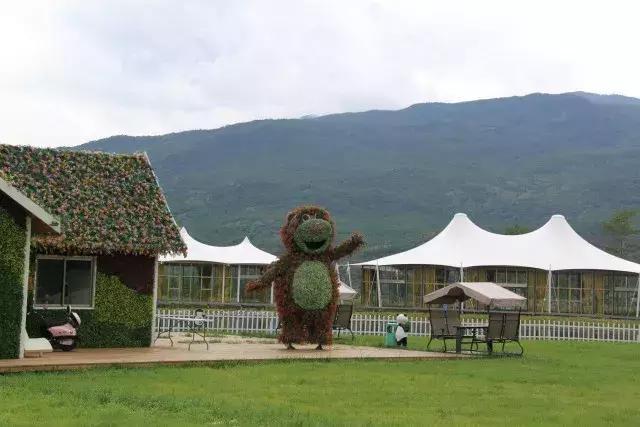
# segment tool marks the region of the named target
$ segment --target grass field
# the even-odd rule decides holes
[[[275,362],[259,364],[229,364],[212,367],[196,366],[144,368],[134,369],[114,368],[55,373],[28,373],[0,376],[0,425],[329,425],[597,425],[640,426],[640,346],[631,344],[556,342],[525,342],[526,354],[521,358],[484,358],[472,360],[428,361],[333,361]],[[380,342],[380,337],[359,338],[358,344]],[[413,347],[424,347],[424,339],[413,340]]]

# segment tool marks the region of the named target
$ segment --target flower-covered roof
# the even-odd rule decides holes
[[[186,249],[146,155],[142,154],[127,155],[3,145],[0,144],[0,176],[22,192],[60,218],[63,232],[59,235],[36,235],[33,240],[37,250],[48,253],[101,254],[121,253],[145,255],[186,253]]]

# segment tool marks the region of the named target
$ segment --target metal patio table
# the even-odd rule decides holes
[[[489,326],[456,326],[456,353],[460,354],[462,351],[462,346],[464,342],[464,338],[467,338],[477,336],[481,330],[485,335]],[[493,343],[490,341],[487,342],[487,348],[490,355],[493,350]],[[469,330],[473,331],[471,335],[466,334],[464,333]],[[470,351],[473,351],[472,347]]]
[[[208,351],[209,347],[209,344],[206,339],[206,327],[205,316],[185,317],[179,317],[167,316],[162,318],[168,319],[168,327],[159,330],[154,342],[159,339],[169,339],[171,343],[172,348],[173,346],[172,332],[174,332],[174,325],[175,321],[184,321],[189,325],[188,332],[191,333],[192,339],[189,343],[188,347],[189,351],[191,346],[195,341],[196,336],[202,337],[203,341]]]

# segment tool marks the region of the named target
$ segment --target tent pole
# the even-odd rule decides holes
[[[548,313],[551,313],[551,293],[552,277],[552,273],[551,266],[549,266],[547,282],[547,303]]]
[[[226,279],[225,275],[226,271],[226,266],[223,262],[222,267],[222,284],[221,291],[222,293],[221,298],[221,302],[224,303],[225,301],[225,283]]]
[[[240,291],[241,277],[240,279],[241,271],[241,266],[242,265],[238,264],[237,281],[237,289],[236,302],[239,303],[240,301]]]
[[[459,270],[460,280],[461,283],[464,283],[464,271],[462,262],[461,261]],[[464,311],[464,302],[460,302],[459,307],[461,313],[465,312]]]
[[[274,284],[272,281],[270,289],[270,304],[273,305],[274,301]]]
[[[636,318],[640,317],[640,275],[639,273],[638,278],[637,290],[636,303]]]
[[[347,273],[349,284],[350,287],[353,288],[352,283],[351,273],[350,266],[350,262],[347,262]]]
[[[378,303],[378,307],[382,307],[381,295],[380,278],[379,265],[377,259],[376,261],[376,271],[377,289]]]

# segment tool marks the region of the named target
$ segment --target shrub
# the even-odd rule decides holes
[[[15,358],[19,357],[20,329],[23,295],[23,289],[22,284],[24,263],[25,229],[19,226],[5,210],[0,209],[0,257],[0,358]]]

